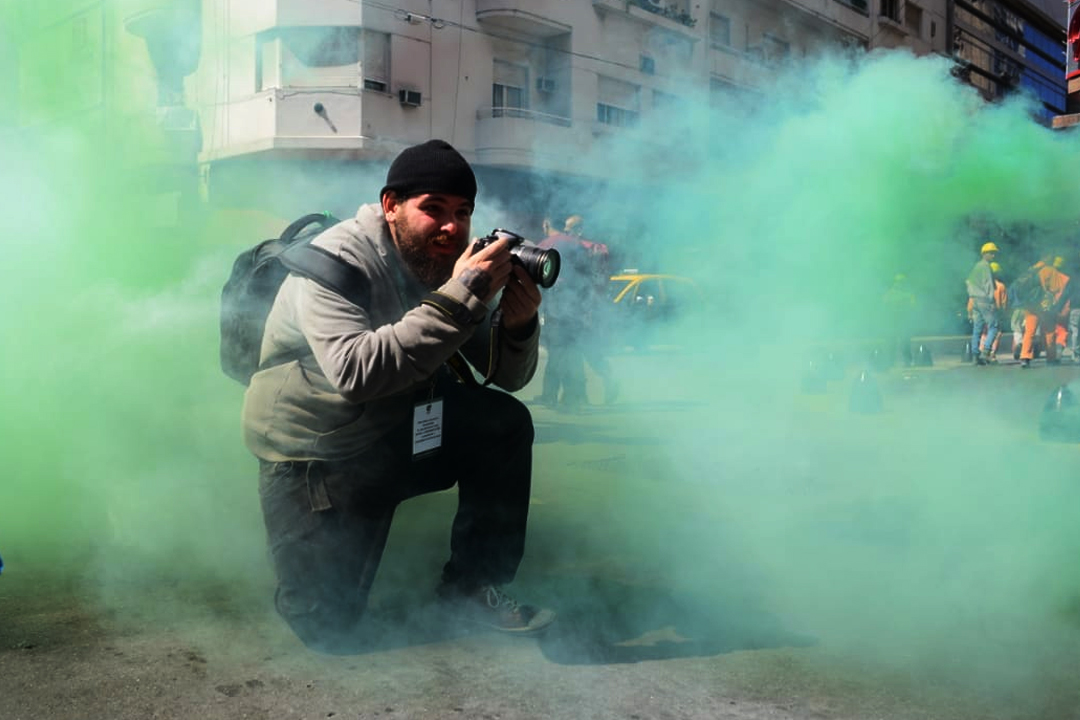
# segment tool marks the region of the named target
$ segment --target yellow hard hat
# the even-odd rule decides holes
[[[995,273],[995,274],[1000,272],[1001,268],[1000,264],[996,262],[991,262],[990,267],[993,273]]]
[[[1053,258],[1053,268],[1061,268],[1064,263],[1064,258],[1059,256]]]
[[[992,242],[988,242],[983,244],[980,250],[980,254],[991,252],[997,253],[999,250],[998,246]]]

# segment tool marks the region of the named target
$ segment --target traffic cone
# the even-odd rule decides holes
[[[811,360],[802,379],[802,392],[809,394],[821,394],[826,392],[827,388],[826,377],[819,365]]]
[[[871,372],[863,370],[853,386],[849,402],[849,410],[861,414],[876,414],[882,412],[883,408],[882,396]]]
[[[932,356],[930,350],[924,345],[920,343],[915,360],[915,365],[921,367],[929,367],[933,366]]]
[[[965,341],[962,352],[962,363],[969,363],[973,362],[973,356],[970,341]]]
[[[1062,385],[1054,391],[1045,403],[1039,424],[1039,435],[1043,441],[1070,443],[1080,443],[1080,407],[1075,396],[1066,385]]]

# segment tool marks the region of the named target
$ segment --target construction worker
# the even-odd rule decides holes
[[[1062,292],[1059,302],[1062,307],[1062,312],[1067,317],[1068,331],[1067,343],[1069,352],[1074,363],[1080,363],[1080,279],[1076,275],[1076,271],[1074,268],[1073,273]]]
[[[991,349],[998,333],[998,315],[995,300],[996,287],[990,263],[994,260],[999,250],[994,242],[985,242],[980,249],[980,259],[975,264],[966,280],[967,289],[971,308],[972,329],[971,350],[973,358],[978,365],[987,365]]]
[[[999,319],[1008,317],[1008,296],[1007,287],[1000,278],[1001,266],[996,261],[990,263],[995,285],[994,302]],[[990,345],[988,363],[997,363],[997,351],[1003,331],[999,332]],[[969,297],[967,308],[968,318],[972,318],[974,301]],[[1018,357],[1021,334],[1016,334],[1014,328],[1014,341]],[[984,327],[980,340],[980,344],[985,347],[986,330]]]
[[[1053,365],[1060,364],[1057,354],[1057,326],[1059,309],[1057,305],[1069,277],[1054,266],[1054,258],[1048,255],[1041,259],[1025,274],[1031,276],[1032,291],[1019,290],[1016,294],[1023,306],[1025,312],[1024,323],[1024,332],[1021,350],[1021,368],[1030,368],[1030,362],[1034,357],[1034,347],[1036,331],[1044,336],[1047,364]],[[1022,286],[1028,283],[1027,277],[1017,278],[1015,285]]]

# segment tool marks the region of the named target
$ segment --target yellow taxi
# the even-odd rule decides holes
[[[625,346],[640,348],[649,346],[681,344],[676,335],[675,321],[686,312],[702,306],[703,295],[695,282],[688,277],[670,274],[642,273],[635,269],[629,269],[609,277],[609,294],[612,303],[611,314],[616,321],[614,325],[623,329],[619,334]]]
[[[657,314],[664,307],[669,313],[685,302],[696,302],[701,300],[701,293],[694,281],[688,277],[666,274],[657,274],[641,273],[636,270],[626,270],[621,273],[609,277],[610,286],[609,294],[614,304],[623,307],[636,306],[656,309]]]

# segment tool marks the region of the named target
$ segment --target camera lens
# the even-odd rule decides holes
[[[560,268],[560,258],[557,252],[553,251],[546,251],[543,256],[539,261],[538,268],[538,284],[544,288],[549,288],[553,286],[559,274]]]

